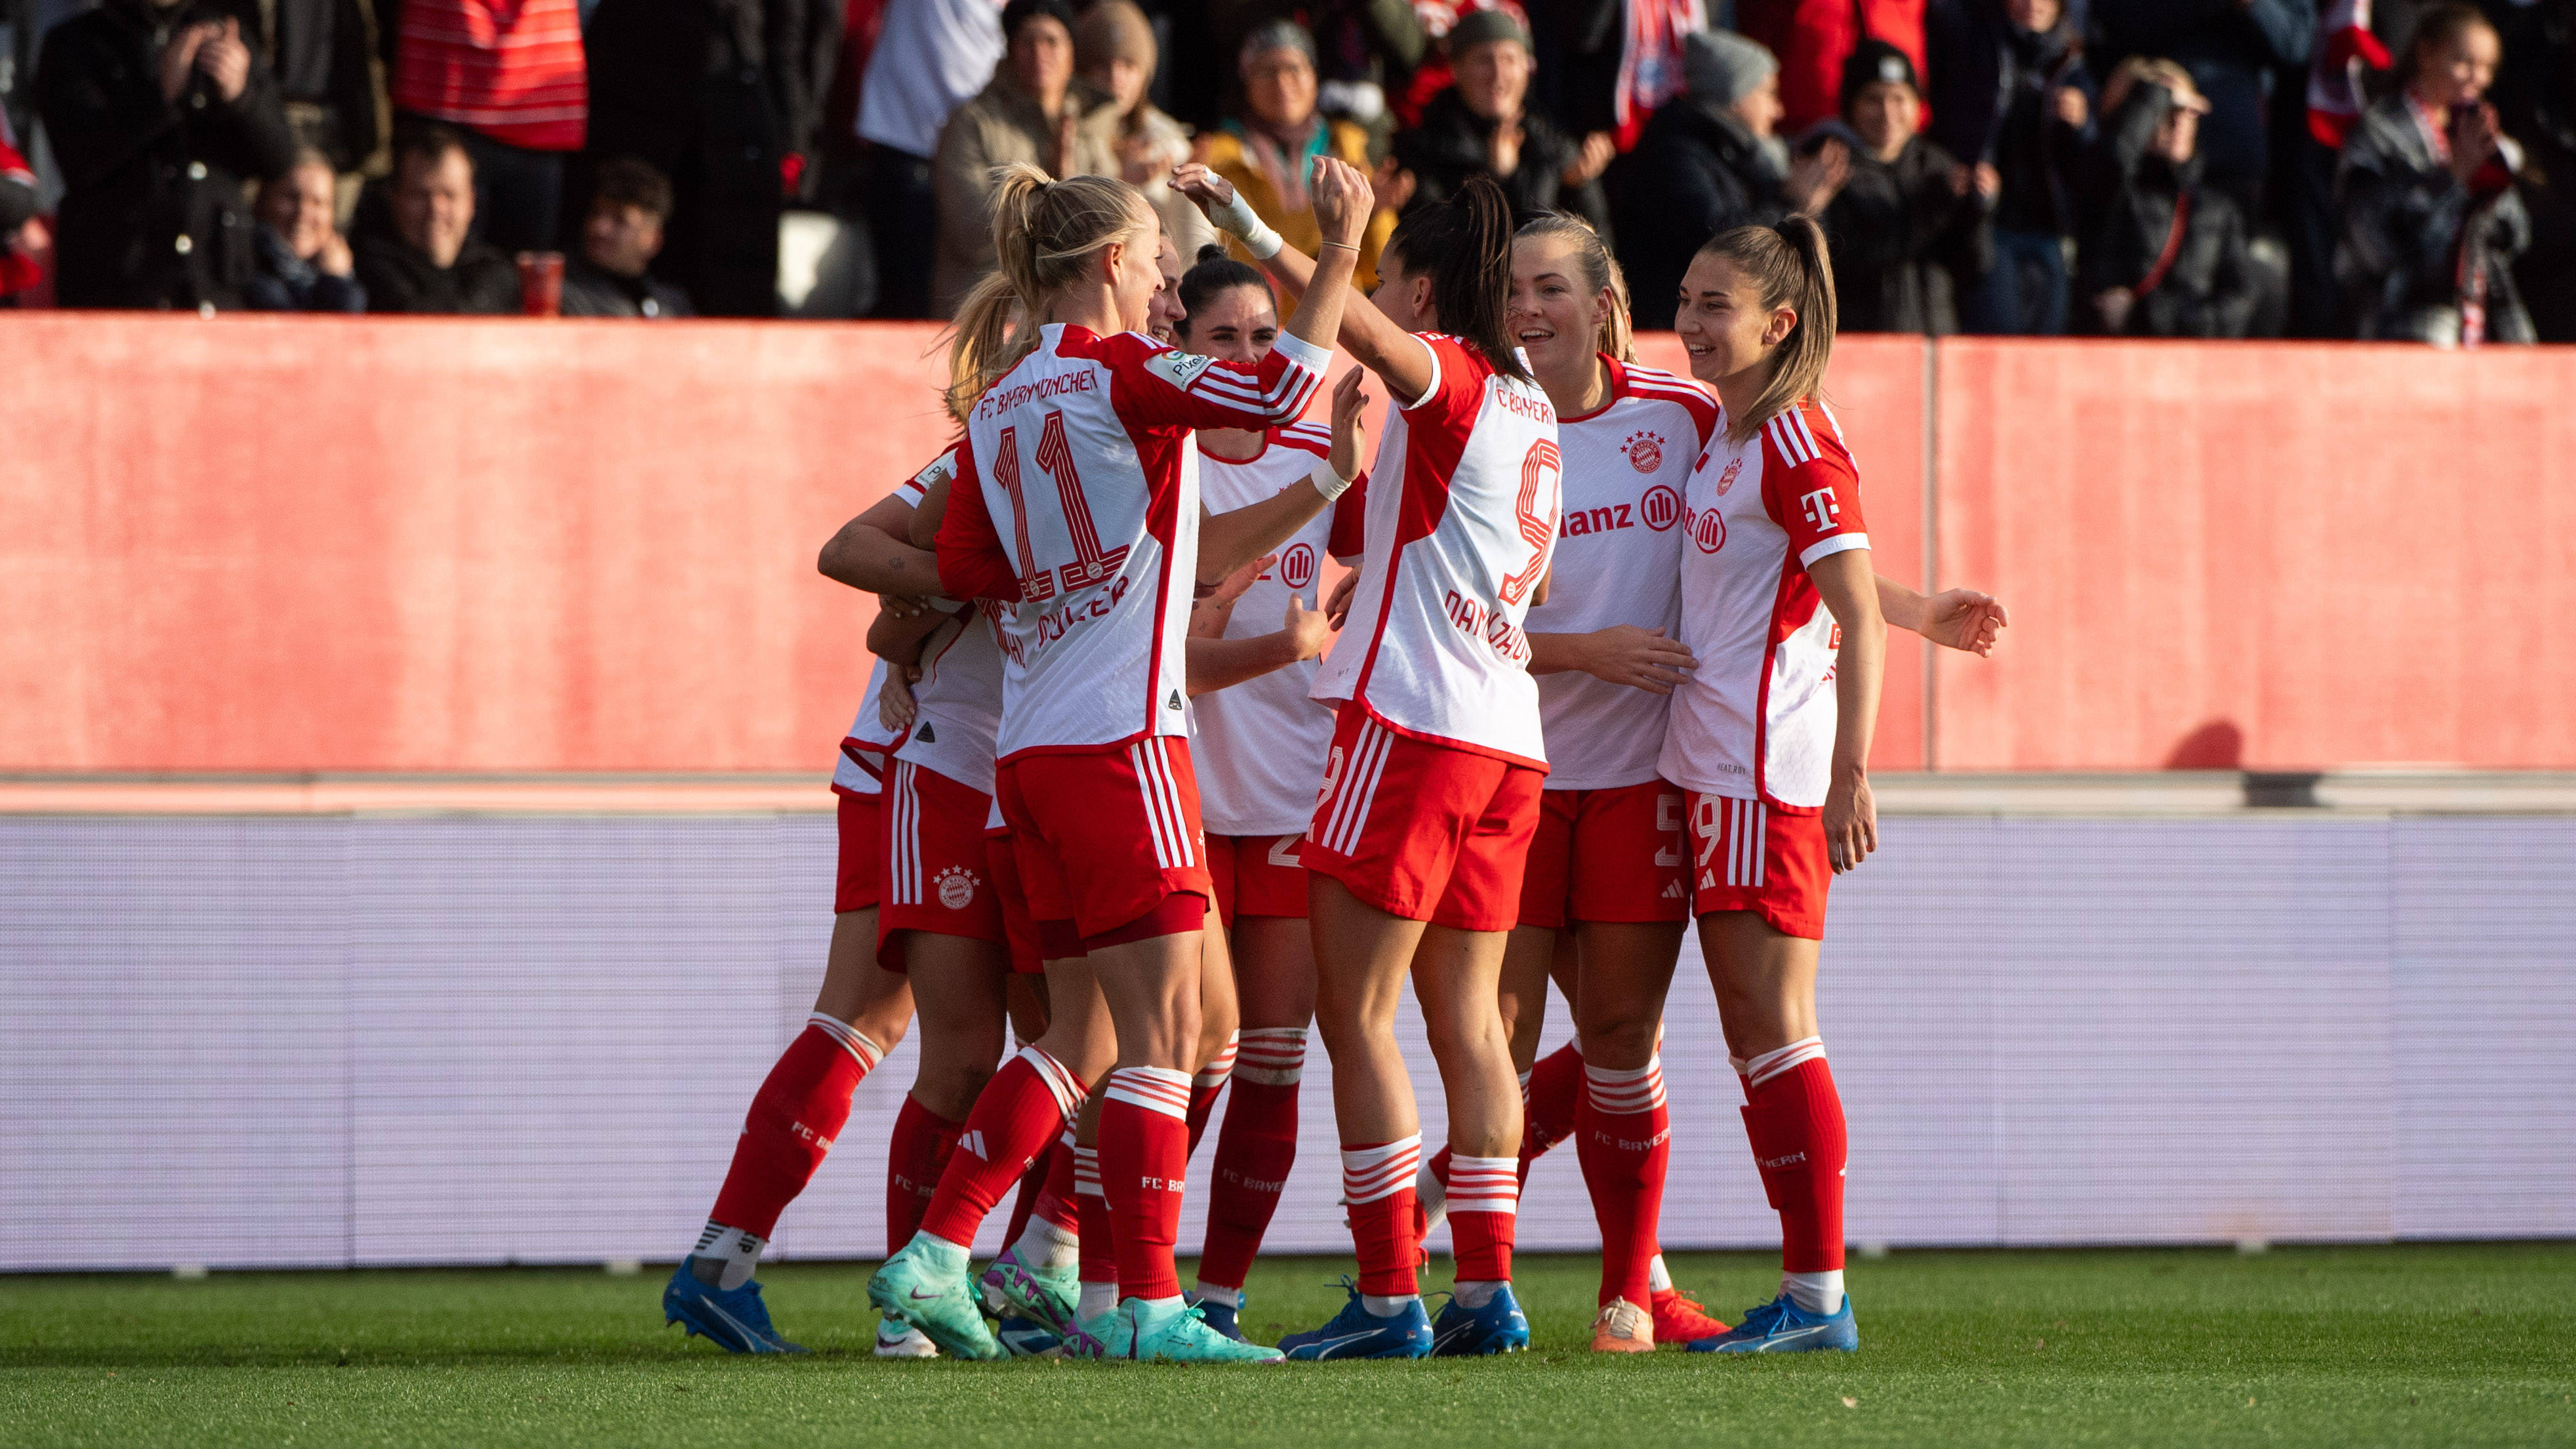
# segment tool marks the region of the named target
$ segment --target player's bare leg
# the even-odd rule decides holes
[[[1543,1060],[1537,1058],[1551,980],[1570,1003],[1577,998],[1580,971],[1575,931],[1524,926],[1509,931],[1498,987],[1498,1001],[1524,1106],[1524,1119],[1516,1170],[1518,1185],[1524,1189],[1533,1163],[1572,1133],[1583,1076],[1580,1040],[1570,1041]],[[1425,1237],[1447,1217],[1447,1181],[1453,1150],[1445,1145],[1428,1156],[1416,1178],[1417,1237]]]
[[[1201,997],[1199,1041],[1193,1060],[1193,1077],[1187,1121],[1189,1154],[1194,1155],[1210,1115],[1235,1066],[1239,1043],[1240,1014],[1237,978],[1226,933],[1219,912],[1210,905],[1200,937],[1204,952],[1199,975]]]

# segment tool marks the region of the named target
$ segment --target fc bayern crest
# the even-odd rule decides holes
[[[1652,432],[1640,432],[1629,436],[1621,450],[1639,473],[1650,474],[1655,472],[1662,464],[1664,443],[1660,436]]]
[[[1723,497],[1731,490],[1741,473],[1743,461],[1740,456],[1729,462],[1721,474],[1715,486],[1716,495]]]

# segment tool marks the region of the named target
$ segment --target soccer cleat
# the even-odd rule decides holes
[[[1528,1322],[1508,1284],[1501,1284],[1483,1308],[1469,1309],[1452,1296],[1433,1325],[1434,1356],[1485,1356],[1522,1351],[1528,1347],[1530,1334]]]
[[[739,1354],[807,1353],[806,1349],[783,1338],[772,1325],[757,1281],[748,1281],[735,1290],[723,1290],[696,1280],[688,1259],[683,1259],[667,1284],[663,1300],[666,1322],[682,1324],[685,1336],[704,1336],[728,1351]]]
[[[1735,1330],[1688,1344],[1690,1352],[1755,1353],[1821,1351],[1857,1351],[1859,1343],[1852,1304],[1848,1293],[1838,1311],[1830,1316],[1807,1313],[1785,1293],[1771,1302],[1749,1310]]]
[[[1190,1306],[1141,1324],[1135,1322],[1140,1310],[1123,1305],[1118,1316],[1129,1319],[1129,1356],[1138,1361],[1173,1363],[1276,1363],[1284,1361],[1282,1350],[1254,1344],[1219,1333],[1205,1322],[1202,1307]]]
[[[929,1359],[938,1357],[936,1346],[917,1330],[890,1320],[881,1320],[876,1330],[874,1357],[891,1359]]]
[[[986,1327],[972,1280],[965,1274],[945,1275],[909,1245],[882,1264],[866,1285],[870,1301],[887,1317],[921,1331],[937,1347],[955,1358],[996,1360],[1007,1356]]]
[[[1011,1358],[1065,1357],[1064,1343],[1060,1336],[1041,1324],[1014,1312],[1002,1316],[993,1329],[996,1339]]]
[[[1064,1339],[1064,1357],[1092,1361],[1124,1361],[1131,1357],[1133,1340],[1132,1325],[1116,1308],[1077,1322]]]
[[[1240,1342],[1249,1342],[1239,1329],[1240,1308],[1248,1302],[1248,1296],[1242,1296],[1238,1290],[1239,1302],[1233,1306],[1188,1295],[1189,1303],[1200,1310],[1208,1327],[1228,1338]]]
[[[1594,1324],[1592,1347],[1595,1353],[1652,1353],[1656,1346],[1652,1321],[1648,1313],[1627,1300],[1617,1299],[1601,1309]]]
[[[981,1278],[985,1301],[998,1313],[1015,1313],[1061,1337],[1075,1325],[1080,1285],[1077,1273],[1069,1269],[1056,1274],[1025,1264],[1013,1246],[996,1258]]]
[[[1729,1332],[1729,1326],[1708,1313],[1703,1305],[1677,1289],[1669,1288],[1653,1293],[1651,1310],[1654,1328],[1654,1342],[1659,1345],[1685,1344]]]
[[[1433,1351],[1433,1333],[1429,1318],[1418,1300],[1410,1301],[1396,1316],[1380,1317],[1369,1312],[1357,1287],[1344,1279],[1349,1301],[1332,1320],[1317,1330],[1285,1336],[1278,1344],[1289,1361],[1311,1361],[1426,1357]]]

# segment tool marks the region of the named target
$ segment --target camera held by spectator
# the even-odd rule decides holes
[[[2225,189],[2205,183],[2198,145],[2200,121],[2211,109],[2184,68],[2171,60],[2130,57],[2116,69],[2102,92],[2107,125],[2093,163],[2098,222],[2083,248],[2078,284],[2095,330],[2107,335],[2244,338],[2252,323],[2262,286],[2250,259],[2248,218]]]
[[[670,181],[648,163],[629,157],[614,157],[599,165],[594,193],[583,225],[580,254],[567,263],[560,304],[564,316],[659,319],[694,315],[685,291],[652,276],[648,268],[663,246],[665,225],[674,202]]]

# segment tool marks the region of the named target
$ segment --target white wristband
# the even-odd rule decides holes
[[[1280,251],[1284,243],[1278,233],[1265,223],[1238,193],[1227,203],[1217,208],[1210,218],[1215,225],[1240,239],[1257,260],[1268,260]]]
[[[1318,463],[1310,475],[1308,481],[1328,504],[1337,501],[1342,494],[1348,490],[1354,480],[1341,477],[1328,458]]]

